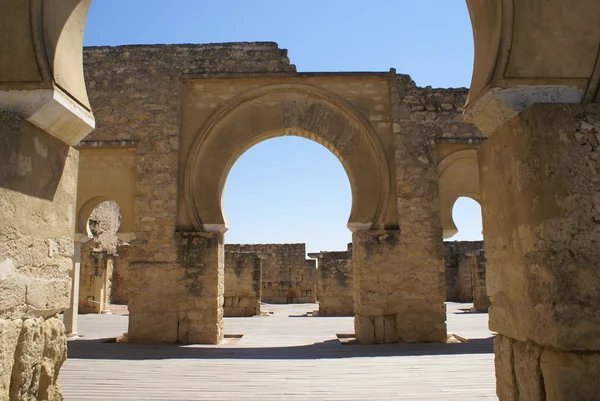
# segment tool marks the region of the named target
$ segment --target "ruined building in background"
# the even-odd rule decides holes
[[[457,241],[455,242],[444,242],[445,271],[446,279],[446,300],[454,302],[473,302],[475,311],[486,312],[490,304],[486,286],[486,262],[483,241]]]
[[[224,217],[221,207],[222,186],[232,163],[252,144],[280,135],[296,135],[318,141],[339,157],[349,175],[354,199],[348,227],[353,233],[353,292],[373,295],[353,298],[357,336],[362,343],[406,341],[445,341],[445,284],[438,189],[446,179],[455,183],[452,191],[472,191],[479,178],[470,167],[477,159],[473,152],[484,139],[478,129],[460,118],[468,90],[420,88],[409,77],[393,71],[356,73],[297,73],[286,52],[273,43],[232,43],[208,45],[155,45],[85,48],[84,55],[85,72],[99,127],[78,146],[84,168],[80,173],[88,184],[78,188],[78,232],[96,202],[109,197],[121,207],[121,225],[116,235],[130,244],[128,273],[129,337],[131,341],[219,342],[222,337],[223,313],[217,299],[227,298],[227,308],[240,308],[235,313],[252,313],[251,300],[225,295]],[[270,269],[268,260],[262,260],[261,297],[265,302],[304,302],[316,300],[316,286],[303,288],[295,284],[306,282],[305,276],[317,273],[303,257],[283,263],[291,267],[282,275]],[[456,181],[457,171],[468,171],[469,188]],[[384,287],[377,278],[382,275],[388,278]],[[420,280],[403,279],[416,274]],[[383,318],[388,329],[380,331]]]
[[[311,303],[317,301],[317,273],[315,260],[306,260],[306,247],[304,243],[296,244],[225,244],[225,253],[248,253],[256,255],[260,261],[261,283],[260,301],[267,303],[281,304],[296,303]],[[225,277],[225,291],[230,287]],[[227,268],[227,257],[226,259],[226,270]]]

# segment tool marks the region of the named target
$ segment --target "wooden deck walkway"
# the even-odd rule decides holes
[[[69,340],[69,358],[61,370],[60,381],[66,401],[87,400],[101,401],[108,400],[261,400],[496,400],[493,361],[493,334],[487,328],[487,314],[462,313],[461,309],[469,304],[448,304],[448,330],[471,340],[464,344],[400,344],[369,346],[340,344],[335,334],[353,333],[353,318],[293,317],[318,308],[315,304],[266,306],[274,314],[269,317],[226,318],[225,333],[244,335],[236,344],[213,346],[146,345],[138,344],[106,343],[101,339],[121,335],[127,328],[127,317],[114,315],[81,315],[79,325],[84,338]]]

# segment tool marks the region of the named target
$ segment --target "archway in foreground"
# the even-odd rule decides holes
[[[317,271],[315,259],[307,259],[307,251],[317,251],[346,250],[351,237],[349,230],[345,227],[351,205],[351,192],[347,175],[337,158],[321,145],[300,137],[272,138],[254,146],[238,159],[228,176],[223,199],[230,229],[225,236],[225,275],[224,316],[247,316],[261,314],[261,304],[263,314],[275,310],[295,315],[314,312],[318,307],[320,316],[324,305],[327,310],[324,315],[337,315],[330,305],[343,299],[353,313],[352,282],[351,268],[346,270],[344,279],[339,278],[341,272],[336,270],[338,280],[334,280],[333,271],[320,263]],[[239,321],[227,320],[228,331],[235,330]],[[302,304],[283,308],[271,304]],[[302,323],[295,320],[289,324]],[[351,261],[348,257],[348,268]]]

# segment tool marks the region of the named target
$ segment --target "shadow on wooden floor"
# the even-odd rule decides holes
[[[330,359],[372,357],[416,356],[431,355],[488,354],[493,354],[493,337],[482,339],[474,339],[466,343],[455,344],[433,343],[407,344],[357,345],[343,345],[337,340],[332,340],[301,346],[277,347],[235,347],[203,345],[151,344],[107,343],[107,339],[84,339],[72,340],[68,342],[68,358],[75,359],[105,359],[128,360],[185,359],[254,359],[258,360],[277,359],[301,360],[306,359]]]

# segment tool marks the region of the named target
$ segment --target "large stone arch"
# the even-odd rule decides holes
[[[331,151],[340,161],[347,172],[351,187],[353,200],[348,226],[351,230],[383,228],[385,209],[389,198],[390,178],[387,160],[381,144],[371,125],[355,108],[339,97],[315,87],[295,84],[277,84],[250,90],[232,99],[211,117],[198,132],[187,157],[184,181],[185,204],[194,227],[197,231],[207,231],[224,232],[227,228],[221,205],[221,197],[226,178],[230,169],[235,162],[247,149],[264,140],[275,137],[289,135],[301,136],[318,142]]]
[[[114,200],[119,206],[121,215],[121,223],[117,234],[123,241],[129,241],[135,238],[134,229],[134,205],[136,181],[135,173],[136,169],[136,152],[135,147],[108,147],[88,146],[84,145],[78,148],[80,155],[79,177],[77,189],[76,221],[76,233],[90,236],[88,221],[93,209],[104,201]]]

